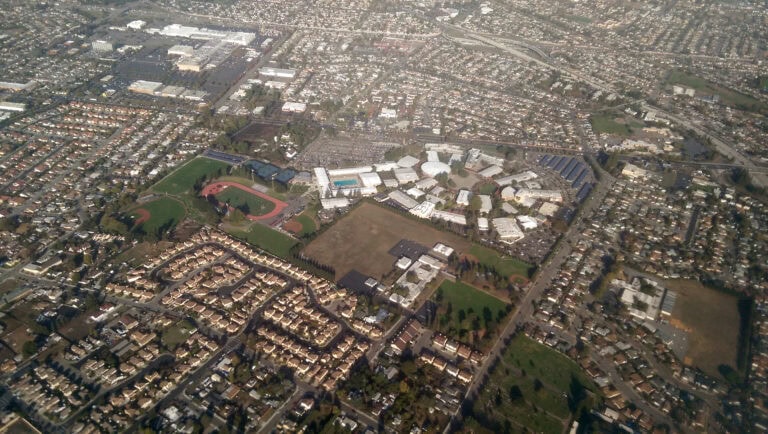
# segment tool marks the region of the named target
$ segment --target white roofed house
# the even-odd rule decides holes
[[[399,167],[406,168],[410,168],[414,166],[419,163],[419,159],[409,155],[406,155],[396,162]]]
[[[498,234],[500,240],[507,242],[514,242],[521,239],[525,236],[513,218],[493,218],[492,223],[494,228]]]
[[[282,112],[298,113],[302,113],[306,110],[307,106],[305,103],[293,102],[288,101],[284,103],[282,107]]]
[[[512,187],[509,186],[502,189],[501,194],[501,198],[506,201],[515,199],[516,189]]]
[[[524,202],[527,198],[534,199],[542,199],[555,202],[562,202],[562,193],[557,190],[540,190],[536,189],[520,188],[515,193],[515,199],[519,202]]]
[[[537,174],[529,170],[524,172],[512,175],[497,179],[496,182],[498,185],[503,186],[520,183],[538,178]]]
[[[394,109],[386,108],[382,108],[379,115],[379,118],[386,119],[396,119],[397,117],[397,111]]]
[[[479,217],[477,220],[478,226],[478,230],[482,232],[485,232],[489,230],[489,222],[488,218],[484,217]]]
[[[538,227],[538,223],[535,218],[534,218],[530,216],[524,215],[522,216],[518,216],[517,219],[520,225],[526,230],[532,230],[537,228]]]
[[[466,216],[462,214],[453,213],[448,211],[434,210],[432,214],[432,218],[435,218],[452,223],[464,226],[468,225],[467,224]]]
[[[556,214],[559,209],[560,208],[556,205],[548,202],[544,202],[539,209],[539,213],[543,215],[548,217],[552,217]]]
[[[358,175],[360,179],[364,186],[369,187],[376,187],[382,184],[382,180],[378,174],[374,172],[367,172],[365,173],[361,173]]]
[[[470,195],[471,193],[467,190],[463,189],[459,191],[459,192],[456,199],[456,204],[460,206],[469,206],[470,202]]]
[[[330,179],[327,172],[324,168],[319,167],[313,169],[315,178],[315,181],[319,191],[320,197],[324,199],[330,190]]]
[[[480,210],[479,208],[480,213],[485,214],[489,213],[493,208],[491,196],[489,195],[477,195],[480,199],[481,203]]]
[[[400,206],[408,210],[410,210],[420,204],[417,201],[405,193],[399,190],[392,190],[388,195],[389,198]]]
[[[349,206],[350,202],[348,198],[344,197],[338,197],[336,198],[321,198],[321,204],[323,208],[327,210],[339,208],[343,208]]]
[[[438,185],[438,181],[432,178],[425,178],[415,183],[415,187],[422,190],[426,190],[430,189],[435,186]]]
[[[410,213],[420,218],[430,218],[433,216],[435,209],[435,204],[429,201],[425,201],[410,209]]]
[[[453,248],[442,243],[436,243],[432,250],[437,253],[447,258],[454,252]]]
[[[478,172],[478,175],[484,178],[488,179],[493,177],[502,173],[503,171],[502,167],[501,167],[497,165],[492,165]]]
[[[410,167],[401,167],[393,171],[395,177],[400,185],[407,184],[411,182],[415,182],[419,180],[419,177],[415,170]]]

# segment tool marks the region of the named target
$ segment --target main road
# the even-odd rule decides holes
[[[542,263],[539,271],[530,284],[528,291],[517,305],[506,325],[485,359],[474,374],[472,381],[467,389],[464,400],[479,393],[479,388],[483,385],[485,377],[496,358],[501,356],[506,346],[505,341],[512,336],[518,326],[530,320],[535,312],[533,302],[541,298],[544,291],[548,287],[570,255],[570,245],[580,234],[582,223],[589,219],[597,207],[601,204],[616,180],[608,174],[603,172],[593,190],[574,220],[553,249],[553,253]],[[457,418],[459,414],[455,413],[452,417],[451,423]]]

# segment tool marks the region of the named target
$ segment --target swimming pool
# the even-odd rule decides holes
[[[358,184],[357,180],[353,179],[342,179],[344,180],[339,180],[333,181],[333,184],[337,187],[344,187],[353,186]]]

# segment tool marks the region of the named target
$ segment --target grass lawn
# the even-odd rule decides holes
[[[537,377],[554,388],[563,392],[569,392],[572,378],[576,378],[587,388],[594,390],[594,385],[576,363],[564,355],[523,335],[518,335],[512,341],[504,353],[504,362],[511,366],[526,370],[527,374]]]
[[[307,235],[313,233],[317,230],[317,227],[314,220],[308,215],[303,213],[295,218],[302,226],[302,228],[298,235],[301,236]]]
[[[287,258],[290,254],[290,248],[297,244],[297,241],[265,225],[256,223],[252,223],[248,230],[233,230],[229,232],[233,235],[242,238],[251,244],[277,256],[283,258]]]
[[[478,262],[494,267],[499,273],[507,277],[518,275],[528,278],[528,273],[532,266],[516,258],[501,258],[499,253],[491,249],[477,245],[473,245],[468,253],[475,257]]]
[[[768,104],[750,96],[711,82],[705,79],[689,73],[679,70],[672,70],[666,80],[666,84],[673,85],[677,84],[690,87],[694,89],[699,93],[706,95],[719,95],[723,104],[732,107],[742,110],[758,113],[768,113]]]
[[[594,131],[598,133],[614,134],[624,136],[628,136],[632,134],[631,128],[626,124],[617,122],[612,115],[592,115],[590,118],[590,122]]]
[[[192,189],[197,179],[203,176],[209,177],[224,173],[229,165],[223,162],[203,157],[199,157],[193,159],[174,171],[170,174],[151,187],[152,191],[176,195],[184,193]]]
[[[507,315],[507,303],[486,293],[461,282],[452,282],[447,280],[442,283],[433,296],[434,301],[438,304],[436,319],[436,328],[445,334],[467,343],[482,347],[472,340],[486,336],[491,331],[496,329]]]
[[[568,20],[573,21],[580,24],[588,24],[592,23],[593,20],[591,18],[579,15],[565,15],[564,18]]]
[[[167,348],[174,349],[180,344],[184,342],[188,339],[191,330],[195,329],[194,325],[187,320],[182,320],[162,331],[161,338],[162,342]]]
[[[131,212],[131,215],[135,218],[139,217],[134,211],[140,209],[144,209],[150,213],[150,217],[148,221],[139,224],[145,233],[155,233],[159,228],[164,227],[171,228],[175,226],[185,217],[186,213],[184,205],[180,202],[170,197],[165,197],[145,203]]]
[[[173,244],[172,242],[164,241],[154,243],[146,242],[141,242],[120,253],[120,254],[113,259],[113,264],[118,264],[122,262],[126,262],[135,266],[140,265],[147,257],[151,257],[159,255]]]
[[[496,189],[496,185],[493,183],[488,183],[486,184],[482,184],[479,188],[478,190],[480,195],[481,194],[489,195],[494,193]]]
[[[277,199],[285,201],[286,199],[286,194],[273,189],[269,183],[257,177],[253,180],[247,177],[235,176],[222,176],[215,179],[218,181],[225,181],[234,182],[245,186],[251,188],[256,184],[260,187],[255,189]],[[266,187],[266,190],[265,190],[261,187]],[[274,182],[277,186],[278,183]]]
[[[258,216],[267,214],[272,211],[275,207],[274,203],[234,187],[230,186],[216,195],[216,198],[221,202],[227,203],[236,208],[247,207],[247,214]]]
[[[579,408],[579,402],[590,406],[594,403],[587,390],[595,391],[595,386],[588,379],[577,364],[558,352],[521,335],[517,335],[504,352],[503,359],[490,373],[490,378],[473,408],[474,419],[486,420],[497,425],[506,432],[535,432],[556,433],[563,432],[570,419],[572,407]],[[570,397],[576,392],[581,398],[574,400]],[[464,428],[473,429],[472,421]]]

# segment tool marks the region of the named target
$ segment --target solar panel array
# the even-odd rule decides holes
[[[582,201],[588,194],[594,184],[589,183],[585,184],[584,182],[590,172],[589,168],[585,163],[574,157],[551,155],[546,154],[542,156],[538,161],[540,165],[547,167],[559,173],[561,177],[570,182],[572,188],[579,189],[577,195],[577,200]],[[590,187],[585,190],[588,185]]]

